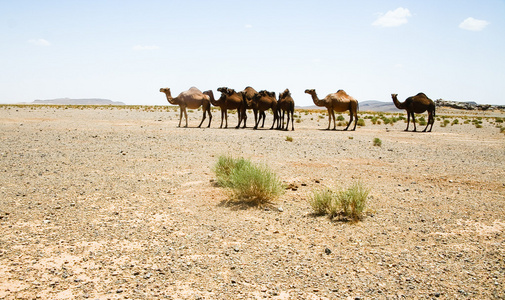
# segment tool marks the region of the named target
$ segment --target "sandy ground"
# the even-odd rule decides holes
[[[505,298],[505,135],[496,128],[495,118],[482,118],[482,128],[477,128],[452,110],[450,119],[459,118],[460,124],[442,128],[437,120],[432,133],[403,132],[406,125],[402,120],[393,125],[372,125],[370,120],[353,132],[326,131],[327,119],[319,113],[296,112],[301,121],[295,124],[295,131],[219,129],[220,114],[215,110],[211,128],[196,128],[202,113],[198,111],[190,112],[190,128],[177,128],[178,112],[144,108],[76,108],[0,106],[0,299],[347,299],[380,299],[415,298],[464,299]],[[229,193],[214,185],[213,166],[221,154],[247,157],[256,163],[266,163],[290,188],[268,208],[254,208],[228,202]],[[325,187],[346,187],[358,180],[371,189],[367,217],[355,224],[313,215],[307,200],[314,190]],[[381,138],[382,146],[373,146],[373,138]],[[231,116],[229,124],[236,124],[236,116]],[[273,116],[267,115],[268,129]],[[492,116],[505,116],[495,111]]]

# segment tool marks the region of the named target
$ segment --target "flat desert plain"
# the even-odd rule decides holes
[[[437,110],[437,117],[448,115],[451,122],[458,118],[458,124],[441,127],[442,119],[436,121],[431,133],[404,132],[405,122],[375,125],[369,119],[354,131],[325,131],[328,121],[324,111],[296,111],[295,131],[252,130],[252,112],[246,129],[219,129],[220,114],[215,110],[211,128],[196,128],[201,118],[201,111],[190,111],[189,128],[178,128],[178,111],[164,107],[94,107],[18,106],[0,106],[0,299],[399,299],[464,299],[505,298],[505,136],[496,117],[505,117],[501,112],[472,113]],[[229,192],[216,185],[212,169],[220,155],[243,157],[259,164],[266,164],[286,185],[285,194],[267,206],[258,208],[231,201]],[[371,190],[366,214],[359,222],[351,223],[314,215],[308,201],[314,190],[346,188],[358,180]],[[272,116],[267,114],[266,128],[271,126]],[[236,125],[236,116],[231,114],[229,124]],[[375,137],[382,141],[382,146],[373,146]],[[480,129],[472,122],[481,117]]]

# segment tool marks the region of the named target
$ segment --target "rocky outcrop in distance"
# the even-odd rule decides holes
[[[87,99],[79,99],[61,98],[57,98],[59,99],[39,100],[35,100],[31,103],[34,104],[44,104],[67,105],[125,105],[125,103],[117,101],[111,101],[113,100],[95,98]]]
[[[468,102],[448,101],[448,100],[439,99],[435,101],[436,106],[441,107],[448,107],[456,109],[467,110],[479,110],[483,111],[490,110],[505,110],[505,105],[499,105],[479,104],[477,103],[472,101]]]

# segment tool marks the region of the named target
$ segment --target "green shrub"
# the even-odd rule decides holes
[[[360,126],[365,126],[365,120],[360,118],[359,120],[358,118],[357,125]]]
[[[459,120],[458,119],[454,119],[451,124],[451,126],[458,124],[459,124]]]
[[[345,217],[349,217],[353,220],[358,220],[361,216],[365,209],[367,204],[367,199],[371,189],[365,187],[361,182],[355,182],[351,187],[346,190],[342,190],[337,193],[337,203],[336,207],[341,210],[341,212]]]
[[[382,144],[382,143],[381,139],[377,138],[374,138],[373,143],[374,146],[376,146],[380,147]]]
[[[313,210],[315,214],[320,215],[324,215],[330,213],[332,210],[332,205],[334,201],[335,197],[334,192],[328,189],[323,189],[321,190],[317,190],[313,191],[313,193],[309,198],[309,203]]]
[[[336,119],[338,121],[345,121],[345,119],[343,115],[339,114]]]
[[[256,165],[249,161],[242,158],[236,158],[220,156],[214,168],[217,179],[217,183],[222,186],[230,189],[237,200],[244,201],[260,206],[276,199],[283,193],[284,189],[283,185],[279,178],[265,165]]]
[[[251,163],[243,158],[234,158],[229,156],[225,156],[221,155],[218,159],[217,163],[215,165],[213,170],[216,175],[217,179],[217,184],[223,187],[232,187],[233,185],[230,178],[232,173],[233,172],[244,167],[247,163],[247,165]]]
[[[366,187],[359,181],[352,184],[348,189],[344,190],[333,191],[329,189],[319,190],[313,191],[312,197],[309,197],[309,203],[316,214],[321,215],[328,214],[330,218],[339,217],[343,217],[355,221],[359,220],[362,216],[367,206],[367,202],[370,189]]]
[[[293,141],[293,138],[290,136],[286,136],[286,141],[291,142]]]

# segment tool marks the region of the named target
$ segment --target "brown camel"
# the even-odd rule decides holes
[[[329,122],[327,130],[331,129],[330,128],[332,118],[334,126],[333,130],[336,130],[336,121],[334,112],[344,112],[349,110],[350,118],[349,122],[344,130],[347,130],[354,119],[354,126],[352,130],[356,129],[358,118],[357,113],[359,108],[357,100],[350,96],[343,90],[339,90],[335,93],[329,94],[325,98],[320,100],[317,95],[314,89],[308,89],[304,92],[311,95],[314,103],[317,106],[323,106],[327,108],[329,118]]]
[[[273,129],[278,117],[277,114],[277,101],[275,96],[275,92],[270,92],[263,90],[255,94],[251,102],[251,106],[253,109],[256,118],[257,113],[260,112],[260,115],[255,125],[254,129],[257,129],[262,117],[263,117],[263,123],[264,125],[266,114],[264,112],[271,108],[274,116],[274,120],[272,125],[270,129]]]
[[[221,96],[218,100],[213,102],[211,101],[212,105],[221,107],[221,125],[219,128],[223,128],[223,118],[226,123],[224,128],[228,128],[228,109],[237,109],[238,123],[235,128],[239,128],[243,118],[247,120],[247,116],[245,113],[245,105],[244,96],[241,92],[237,92],[233,89],[230,89],[226,87],[221,87],[217,89],[220,93],[221,91]],[[213,94],[211,99],[214,98]]]
[[[405,109],[407,112],[407,127],[404,131],[408,131],[411,116],[413,121],[414,127],[414,132],[416,132],[416,128],[415,113],[419,114],[428,111],[428,121],[426,126],[423,132],[426,132],[428,126],[431,124],[431,126],[428,132],[431,132],[433,126],[435,114],[435,106],[434,102],[430,99],[423,93],[418,93],[417,95],[409,97],[402,103],[397,100],[397,94],[392,94],[392,98],[395,105],[398,109]]]
[[[195,87],[191,87],[188,91],[181,92],[176,98],[172,98],[170,88],[160,88],[160,92],[165,93],[167,98],[168,102],[173,105],[179,105],[180,109],[180,116],[178,128],[179,126],[180,128],[183,112],[185,116],[186,123],[185,127],[188,127],[188,118],[186,109],[196,109],[202,106],[203,113],[203,117],[201,122],[197,128],[200,128],[206,117],[206,113],[209,112],[209,123],[207,127],[210,127],[212,116],[210,108],[210,101],[209,97],[203,94],[199,89]]]
[[[241,121],[244,116],[243,111],[245,110],[244,106],[245,106],[242,92],[237,93],[235,90],[224,87],[216,89],[222,93],[220,98],[216,101],[212,91],[207,91],[203,93],[209,97],[212,105],[220,107],[221,111],[221,123],[220,128],[224,127],[223,126],[223,119],[225,122],[225,129],[228,125],[228,109],[237,109],[237,111],[239,122],[236,128],[239,128]]]
[[[295,106],[294,101],[288,88],[283,93],[279,94],[279,99],[277,107],[278,108],[278,112],[279,122],[278,129],[283,129],[287,131],[289,130],[289,126],[290,118],[291,117],[292,130],[294,131],[294,110]],[[287,113],[287,121],[285,129],[284,128],[284,116],[286,111]]]
[[[257,94],[257,91],[253,88],[249,86],[247,86],[242,92],[244,96],[245,104],[246,111],[244,112],[247,113],[247,109],[252,109],[252,100],[255,94]],[[245,114],[244,123],[243,128],[247,127],[246,126],[247,115]],[[254,115],[255,119],[255,125],[257,121],[257,116],[256,114]]]

